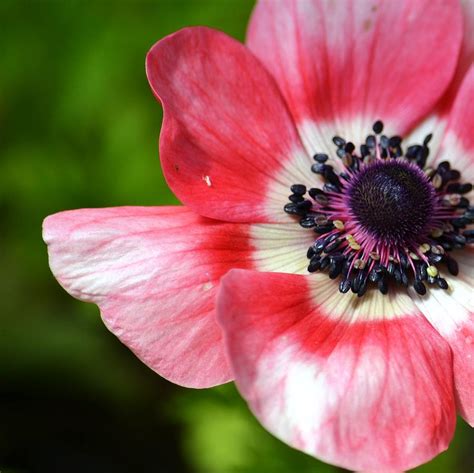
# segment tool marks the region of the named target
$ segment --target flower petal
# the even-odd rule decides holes
[[[461,0],[463,15],[463,30],[464,32],[462,45],[455,73],[447,91],[438,104],[435,114],[441,117],[448,115],[452,105],[468,71],[474,62],[474,34],[472,34],[474,27],[474,2],[471,0]]]
[[[195,27],[182,30],[156,43],[148,54],[146,63],[148,79],[155,95],[163,104],[164,118],[160,141],[160,155],[165,176],[171,188],[186,205],[201,215],[226,221],[250,222],[289,221],[282,209],[292,184],[300,182],[307,177],[311,159],[303,149],[290,115],[275,82],[264,68],[245,47],[221,32],[202,27]]]
[[[446,448],[452,436],[455,425],[455,409],[453,397],[451,353],[448,345],[430,325],[405,295],[381,296],[374,291],[359,299],[349,294],[339,295],[335,284],[323,275],[312,277],[233,270],[223,278],[218,298],[218,318],[224,330],[230,359],[239,389],[262,424],[279,438],[293,446],[328,462],[353,470],[390,472],[408,469],[427,461]]]
[[[457,404],[460,414],[474,427],[474,248],[463,250],[458,260],[460,271],[458,277],[446,276],[450,287],[450,291],[433,290],[425,297],[420,297],[413,290],[411,295],[414,301],[432,325],[450,344],[453,354],[453,358],[455,389]]]
[[[62,286],[73,296],[99,305],[104,322],[141,360],[164,377],[178,384],[194,387],[206,387],[232,380],[221,341],[221,333],[214,319],[214,299],[219,279],[230,267],[249,267],[249,245],[247,232],[237,225],[225,224],[204,219],[183,208],[175,207],[149,208],[123,207],[103,209],[88,209],[64,212],[48,217],[44,224],[44,238],[49,247],[51,269]]]
[[[138,357],[161,375],[178,384],[195,387],[205,387],[229,381],[232,377],[227,364],[220,330],[215,320],[215,299],[220,277],[232,268],[263,268],[267,270],[306,271],[306,250],[313,240],[312,232],[304,232],[296,224],[260,224],[252,225],[223,223],[201,217],[182,207],[123,207],[103,209],[88,209],[64,212],[48,217],[44,224],[44,239],[48,245],[51,269],[62,286],[76,298],[98,304],[104,321],[110,330],[135,352]]]
[[[432,156],[437,156],[442,139],[448,121],[452,106],[455,101],[461,87],[470,68],[474,62],[474,36],[472,32],[474,29],[474,2],[471,0],[461,0],[461,4],[463,13],[463,40],[456,69],[452,80],[447,90],[438,102],[432,113],[411,131],[410,135],[405,139],[408,145],[421,143],[427,134],[431,133],[434,136],[430,142],[430,148]]]
[[[474,67],[472,65],[465,78],[456,98],[451,111],[439,151],[434,160],[434,164],[446,160],[450,161],[451,165],[462,172],[462,179],[468,182],[474,182],[474,111],[472,104],[474,101]]]
[[[462,36],[462,21],[459,3],[454,0],[403,0],[395,2],[376,2],[365,0],[346,2],[315,0],[261,0],[256,6],[248,29],[247,44],[275,77],[292,112],[305,145],[310,152],[327,150],[332,135],[341,134],[357,143],[363,139],[376,119],[383,119],[390,133],[404,134],[433,107],[449,83],[455,68]]]

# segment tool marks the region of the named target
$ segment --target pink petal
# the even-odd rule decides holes
[[[474,102],[474,65],[470,69],[467,73],[453,105],[441,144],[440,149],[434,161],[435,164],[441,161],[447,160],[451,162],[452,166],[462,172],[462,179],[467,182],[474,182],[474,109],[472,105]]]
[[[469,69],[474,62],[474,34],[471,33],[474,29],[474,2],[471,0],[462,0],[461,4],[463,8],[463,18],[464,22],[463,29],[464,33],[462,46],[454,76],[447,90],[434,109],[432,113],[417,126],[406,140],[407,145],[420,143],[428,133],[433,133],[433,138],[430,143],[431,155],[436,157],[450,115],[451,109]]]
[[[219,278],[231,267],[249,267],[249,242],[246,230],[236,225],[208,221],[180,207],[142,208],[123,207],[103,209],[88,209],[64,212],[48,217],[44,224],[44,238],[49,247],[51,269],[62,286],[73,296],[99,305],[104,322],[141,360],[164,377],[178,384],[194,387],[207,387],[232,380],[221,341],[221,333],[214,319],[214,299]]]
[[[474,427],[474,268],[474,248],[463,250],[457,259],[460,270],[458,277],[445,276],[450,286],[450,291],[431,291],[429,297],[421,298],[413,291],[412,296],[415,302],[433,326],[450,344],[453,354],[454,375],[456,399],[459,413]]]
[[[377,2],[362,0],[353,2],[314,0],[261,0],[255,8],[248,30],[247,43],[275,77],[292,112],[305,144],[311,152],[324,150],[330,144],[326,137],[336,133],[346,134],[347,138],[358,141],[368,133],[373,122],[380,118],[386,122],[388,131],[404,134],[433,107],[451,80],[456,64],[462,36],[462,20],[459,3],[455,0],[408,0]]]
[[[98,304],[104,321],[110,330],[135,352],[138,357],[161,375],[178,384],[195,387],[205,387],[229,381],[232,377],[227,364],[220,329],[215,321],[215,299],[220,277],[233,267],[298,272],[306,272],[306,250],[312,242],[311,232],[304,232],[295,224],[260,224],[252,225],[224,223],[200,217],[183,207],[123,207],[103,209],[88,209],[64,212],[48,217],[44,224],[44,238],[49,247],[50,265],[53,273],[64,288],[76,298]]]
[[[464,35],[456,70],[452,81],[446,93],[438,105],[436,112],[437,115],[442,116],[449,114],[450,109],[454,101],[460,87],[467,73],[474,61],[474,2],[471,0],[462,0],[461,3],[463,10],[463,18],[464,22],[463,27]]]
[[[201,215],[226,221],[253,222],[288,221],[282,209],[287,198],[289,186],[307,177],[311,159],[303,150],[290,115],[274,81],[263,67],[245,47],[224,34],[204,27],[184,29],[156,43],[148,54],[146,64],[148,79],[155,95],[163,103],[164,119],[160,140],[160,152],[163,169],[170,187],[185,204]]]
[[[361,300],[350,294],[339,295],[335,284],[324,276],[311,277],[233,270],[223,278],[218,298],[218,316],[224,331],[230,359],[239,389],[256,416],[268,430],[287,443],[323,460],[349,469],[381,473],[409,469],[429,460],[447,447],[455,426],[455,409],[453,397],[451,352],[448,345],[419,312],[406,295],[381,296],[373,290]]]

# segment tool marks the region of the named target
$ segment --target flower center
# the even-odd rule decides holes
[[[354,144],[336,135],[333,140],[342,163],[338,171],[330,164],[328,155],[321,153],[314,155],[315,164],[310,169],[325,180],[323,188],[307,188],[302,184],[294,184],[291,188],[290,202],[284,206],[285,212],[298,217],[300,226],[315,232],[315,240],[307,252],[309,272],[326,271],[331,279],[340,278],[339,290],[344,293],[350,290],[362,297],[370,285],[375,285],[384,295],[392,284],[398,284],[407,287],[410,283],[421,296],[426,293],[426,283],[444,289],[448,288],[447,282],[441,275],[438,266],[443,262],[451,274],[458,275],[458,262],[448,253],[474,242],[474,230],[465,228],[474,222],[474,209],[464,195],[472,190],[472,184],[460,182],[461,175],[445,161],[438,164],[437,169],[425,167],[429,151],[430,134],[424,139],[423,144],[410,146],[404,154],[401,137],[382,135],[383,123],[378,121],[373,124],[374,134],[369,135],[357,155]]]
[[[399,160],[389,160],[385,161],[377,161],[370,165],[364,167],[351,182],[347,194],[347,205],[354,218],[373,238],[389,240],[392,244],[408,245],[422,233],[426,233],[427,226],[430,222],[435,208],[435,191],[426,175],[415,165]]]

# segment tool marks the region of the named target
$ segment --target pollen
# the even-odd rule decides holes
[[[439,174],[435,174],[432,179],[433,188],[438,189],[442,186],[442,178]]]
[[[354,268],[359,269],[364,269],[366,265],[366,262],[364,260],[360,259],[356,259],[354,262]]]
[[[361,249],[360,243],[359,245],[355,240],[351,240],[349,245],[352,249],[357,251]]]
[[[431,246],[427,243],[423,243],[423,244],[419,246],[418,250],[422,253],[424,254],[431,250]]]

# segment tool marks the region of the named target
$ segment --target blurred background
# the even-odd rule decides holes
[[[177,202],[164,182],[157,157],[157,144],[162,112],[149,90],[144,71],[145,54],[155,41],[184,26],[198,24],[217,27],[242,41],[253,2],[247,0],[63,1],[0,1],[0,266],[1,270],[0,373],[0,469],[2,473],[75,472],[101,473],[170,472],[194,473],[339,472],[344,470],[325,465],[280,443],[260,427],[248,411],[232,384],[209,390],[187,390],[166,382],[138,361],[102,324],[96,307],[70,298],[56,282],[49,272],[46,249],[40,236],[43,217],[61,210],[85,207],[168,204]],[[472,472],[474,464],[472,450],[473,434],[461,420],[450,450],[414,472]]]

